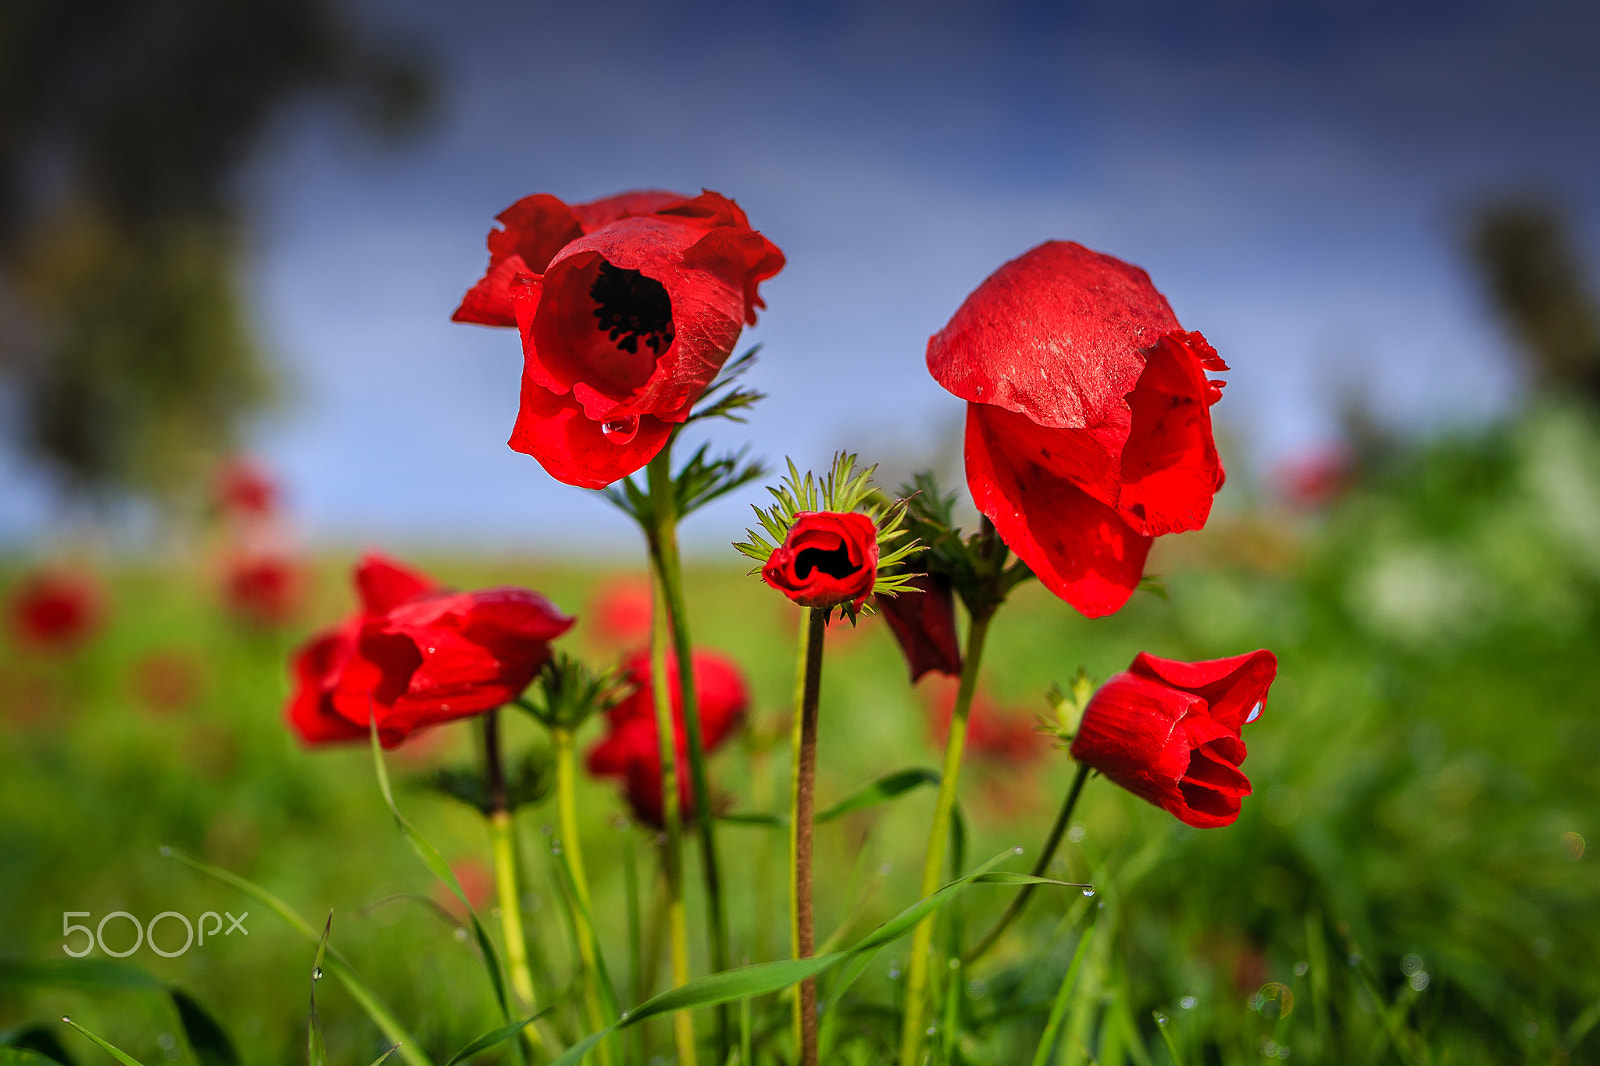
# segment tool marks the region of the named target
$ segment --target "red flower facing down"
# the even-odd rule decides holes
[[[925,574],[912,579],[915,590],[902,592],[895,596],[878,595],[873,602],[888,624],[909,665],[913,684],[930,671],[954,677],[961,673],[962,655],[957,636],[954,598],[949,580],[941,575]]]
[[[1220,398],[1222,383],[1206,376],[1228,368],[1199,333],[1184,331],[1144,271],[1071,242],[1046,242],[1001,267],[971,294],[943,331],[930,338],[926,355],[930,372],[946,389],[968,402],[965,466],[974,501],[1007,543],[1051,591],[1091,618],[1119,610],[1138,584],[1153,537],[1203,527],[1224,475],[1212,438],[1209,407]]]
[[[524,198],[497,217],[504,227],[489,234],[490,266],[453,315],[456,321],[519,328],[525,353],[520,409],[510,446],[535,458],[559,481],[599,489],[645,466],[657,454],[726,361],[744,325],[755,324],[759,284],[785,265],[781,251],[751,226],[735,202],[710,191],[693,198],[648,189],[576,206],[544,194]]]
[[[306,744],[366,737],[370,716],[375,716],[381,741],[391,748],[419,729],[491,710],[511,701],[524,690],[550,655],[549,642],[574,624],[537,593],[509,586],[456,594],[440,588],[425,576],[371,554],[357,567],[356,582],[363,606],[341,623],[314,636],[291,660],[296,685],[287,710],[291,725]]]
[[[1190,825],[1203,828],[1229,825],[1237,818],[1242,800],[1252,789],[1240,767],[1247,753],[1240,735],[1242,726],[1260,715],[1277,671],[1277,660],[1271,651],[1260,650],[1231,658],[1194,663],[1163,659],[1140,652],[1127,672],[1114,676],[1089,700],[1070,750],[1072,757]]]
[[[41,652],[66,652],[81,646],[98,630],[104,615],[103,595],[98,584],[85,573],[70,573],[62,571],[39,571],[25,578],[13,592],[9,604],[10,626],[16,642],[25,649]]]
[[[664,826],[658,735],[655,718],[652,676],[648,655],[640,651],[624,661],[624,670],[637,687],[631,695],[607,711],[609,733],[588,752],[587,766],[592,775],[621,777],[629,804],[639,822],[658,828]],[[732,661],[711,651],[695,650],[693,657],[702,739],[707,754],[721,746],[740,725],[749,707],[749,689],[742,674]],[[687,762],[687,744],[676,660],[669,657],[669,679],[675,727],[680,806],[687,822],[693,809],[694,795]]]
[[[879,555],[876,525],[865,515],[858,512],[802,512],[798,512],[784,542],[773,552],[762,569],[763,580],[796,603],[809,608],[828,608],[849,602],[852,612],[859,611],[875,585]]]

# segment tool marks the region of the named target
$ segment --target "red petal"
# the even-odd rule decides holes
[[[651,214],[691,199],[680,194],[662,190],[636,190],[582,204],[573,205],[571,210],[582,224],[583,232],[588,233],[626,217]]]
[[[1133,422],[1121,455],[1121,494],[1115,506],[1132,527],[1149,536],[1202,528],[1211,510],[1213,496],[1223,483],[1224,475],[1213,440],[1209,410],[1211,389],[1195,347],[1210,348],[1198,333],[1177,333],[1166,336],[1148,351],[1146,368],[1129,398]]]
[[[1179,326],[1168,305],[1142,270],[1070,242],[1046,242],[1001,267],[970,295],[943,330],[928,341],[927,367],[940,384],[960,398],[1020,413],[1039,425],[1056,428],[1087,428],[1107,421],[1134,386],[1144,366],[1143,349]]]
[[[675,426],[649,415],[639,416],[637,429],[630,438],[624,434],[606,435],[601,424],[585,417],[577,400],[570,396],[556,396],[525,377],[522,384],[520,410],[508,445],[514,450],[533,456],[555,479],[578,487],[600,489],[646,466],[666,444]]]
[[[1046,587],[1088,617],[1099,617],[1118,610],[1138,586],[1152,539],[1136,533],[1111,509],[1070,482],[1055,476],[1028,459],[1013,460],[1006,450],[1006,443],[990,435],[978,413],[986,408],[969,403],[966,437],[966,473],[977,509],[993,521],[1003,541],[1032,569]]]
[[[1125,672],[1113,677],[1089,700],[1070,750],[1072,758],[1105,774],[1116,783],[1152,803],[1169,810],[1182,803],[1179,782],[1191,762],[1188,734],[1178,725],[1193,706],[1202,702],[1195,696]]]
[[[423,574],[378,553],[370,552],[363,556],[356,568],[354,578],[365,612],[369,614],[382,614],[421,595],[437,590],[437,583]]]
[[[1209,705],[1209,716],[1235,734],[1262,709],[1277,672],[1277,659],[1273,652],[1264,649],[1243,655],[1194,663],[1165,659],[1142,653],[1136,657],[1129,669],[1133,674],[1158,680],[1201,696]]]
[[[954,599],[948,579],[935,575],[923,575],[912,580],[915,589],[893,596],[877,595],[874,601],[894,635],[909,665],[913,685],[930,670],[955,677],[960,674],[962,658],[957,636]]]
[[[758,292],[759,283],[777,274],[786,265],[786,259],[778,247],[758,232],[725,227],[713,230],[684,253],[685,267],[703,269],[726,276],[743,278],[744,302],[744,323],[754,326],[757,320],[756,309],[766,307]]]
[[[876,527],[870,518],[861,513],[798,512],[783,544],[772,553],[762,570],[763,580],[798,604],[812,608],[827,608],[848,602],[858,612],[875,584],[879,552]],[[816,553],[834,553],[844,551],[848,573],[836,574],[824,570]]]
[[[510,297],[514,279],[519,275],[527,272],[527,266],[520,257],[512,256],[490,266],[483,277],[466,293],[452,317],[454,322],[503,327],[513,327],[518,325]]]
[[[536,194],[522,198],[499,214],[496,218],[505,228],[490,231],[487,241],[492,264],[514,256],[520,258],[532,273],[543,273],[550,260],[568,243],[582,235],[584,231],[577,212],[559,199],[549,194]]]

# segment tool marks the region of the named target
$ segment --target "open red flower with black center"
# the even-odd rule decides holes
[[[628,657],[623,664],[626,675],[637,687],[629,696],[607,711],[608,734],[588,751],[587,766],[592,775],[621,777],[629,804],[639,822],[658,828],[663,826],[659,738],[656,726],[652,673],[648,654],[640,651]],[[694,674],[703,746],[708,754],[723,744],[742,722],[750,702],[748,685],[736,664],[717,653],[699,648],[693,652]],[[676,659],[669,656],[669,688],[674,719],[680,804],[686,822],[692,817],[694,795],[687,762],[687,743]]]
[[[876,581],[879,552],[876,526],[867,515],[857,512],[819,512],[799,511],[783,543],[769,557],[761,572],[764,581],[796,603],[809,608],[827,608],[848,603],[852,612],[859,612]]]
[[[1225,476],[1213,442],[1209,409],[1221,396],[1222,383],[1206,376],[1228,368],[1199,333],[1184,331],[1144,271],[1071,242],[1047,242],[1001,267],[972,293],[942,331],[930,338],[926,355],[930,372],[948,391],[969,402],[966,435],[966,473],[976,506],[1049,589],[1089,617],[1119,610],[1137,586],[1154,536],[1202,528]]]
[[[598,489],[643,467],[657,454],[726,361],[744,325],[755,324],[759,283],[780,271],[785,259],[777,247],[750,227],[745,213],[731,200],[709,191],[694,198],[643,190],[572,207],[549,195],[524,198],[499,216],[505,228],[490,233],[491,267],[454,314],[457,321],[518,326],[525,351],[520,407],[510,446],[535,458],[559,481]]]
[[[1240,767],[1247,753],[1240,735],[1242,726],[1260,716],[1277,671],[1277,660],[1271,651],[1259,650],[1242,656],[1195,663],[1164,659],[1140,653],[1126,672],[1114,676],[1089,700],[1070,750],[1072,757],[1190,825],[1203,828],[1230,825],[1238,816],[1242,798],[1252,790]]]
[[[536,592],[507,586],[457,594],[441,588],[424,576],[377,556],[367,556],[357,569],[356,580],[363,608],[311,640],[293,658],[296,687],[289,704],[289,721],[306,743],[364,737],[373,718],[384,746],[394,747],[418,729],[489,711],[518,697],[550,656],[549,642],[574,624]]]

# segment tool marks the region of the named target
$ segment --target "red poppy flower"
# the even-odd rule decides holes
[[[961,673],[962,657],[957,635],[954,598],[949,580],[941,575],[925,574],[911,580],[915,589],[892,596],[879,595],[874,598],[875,605],[888,624],[909,665],[913,684],[930,671],[954,677]]]
[[[456,594],[439,588],[424,576],[377,556],[368,556],[358,568],[356,578],[363,609],[310,640],[292,659],[297,685],[289,705],[289,721],[307,744],[366,736],[370,716],[375,717],[383,744],[392,748],[416,730],[493,709],[517,697],[551,654],[547,643],[574,624],[537,593],[509,586]]]
[[[752,228],[736,203],[710,191],[691,198],[652,189],[570,207],[551,195],[527,197],[498,216],[505,228],[490,232],[490,267],[453,315],[456,321],[519,327],[525,359],[519,415],[509,445],[536,458],[558,481],[598,489],[643,467],[656,455],[728,358],[744,324],[755,324],[759,283],[780,271],[785,259],[777,247]]]
[[[224,462],[216,476],[215,493],[218,507],[226,516],[245,519],[265,517],[276,510],[279,494],[278,485],[261,465],[247,458],[235,457]]]
[[[308,575],[299,561],[281,554],[244,554],[231,557],[225,563],[223,585],[224,600],[231,611],[247,622],[266,627],[280,626],[290,622],[299,611],[307,589]]]
[[[1241,727],[1259,716],[1277,671],[1277,660],[1271,651],[1261,650],[1241,656],[1192,664],[1139,653],[1127,672],[1114,676],[1089,700],[1070,750],[1073,758],[1100,771],[1116,783],[1197,828],[1230,825],[1238,816],[1242,797],[1252,790],[1240,767],[1247,753],[1240,735]]]
[[[660,755],[655,718],[652,679],[648,653],[639,652],[624,661],[624,670],[637,686],[633,693],[607,712],[609,733],[588,752],[587,765],[592,775],[621,777],[630,807],[640,822],[659,828],[663,825]],[[732,661],[711,651],[696,650],[693,654],[702,741],[708,754],[730,738],[749,708],[749,689],[742,674]],[[681,696],[678,689],[676,660],[669,657],[669,680],[674,718],[681,809],[686,815],[693,810],[693,790],[686,758],[687,748]]]
[[[593,631],[600,641],[613,647],[630,647],[648,640],[651,624],[653,604],[650,583],[646,578],[621,578],[608,582],[595,595],[589,605],[587,613],[592,622]]]
[[[852,612],[860,610],[875,584],[879,554],[876,526],[864,513],[812,512],[798,512],[785,540],[771,555],[761,571],[764,581],[799,605],[814,608],[828,608],[849,602]]]
[[[1220,398],[1222,383],[1205,375],[1228,368],[1199,333],[1184,331],[1144,271],[1071,242],[1046,242],[1000,268],[971,294],[943,331],[930,338],[926,355],[930,372],[946,389],[968,402],[965,468],[975,504],[1050,590],[1092,618],[1116,611],[1138,585],[1153,537],[1203,527],[1224,475],[1212,438],[1209,407]]]
[[[79,647],[98,630],[104,615],[103,595],[98,584],[87,574],[56,571],[39,571],[25,578],[12,594],[9,606],[11,629],[18,644],[30,650],[48,652],[64,652]]]

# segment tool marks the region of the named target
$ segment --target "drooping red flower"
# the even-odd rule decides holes
[[[232,457],[224,462],[217,473],[214,490],[218,508],[226,517],[247,520],[269,516],[276,511],[279,498],[279,487],[265,468],[255,461],[244,457]]]
[[[524,690],[550,655],[549,642],[574,624],[536,592],[509,586],[454,594],[422,575],[383,558],[369,555],[357,568],[356,583],[363,603],[360,610],[311,639],[291,660],[297,686],[287,708],[291,724],[306,744],[365,737],[372,716],[384,745],[391,748],[419,729],[491,710],[512,700]]]
[[[798,512],[785,540],[771,555],[761,571],[764,581],[799,605],[824,609],[849,602],[852,611],[860,611],[876,580],[879,551],[876,527],[870,518],[858,512],[803,512]]]
[[[231,611],[243,620],[254,625],[266,627],[282,626],[292,621],[302,606],[310,578],[300,561],[288,555],[275,553],[243,553],[230,556],[224,563],[223,592],[225,603]]]
[[[876,608],[888,624],[909,665],[913,684],[930,671],[954,677],[961,673],[962,656],[957,634],[954,597],[949,580],[941,575],[924,574],[910,580],[915,590],[902,592],[895,596],[877,595],[874,600]]]
[[[944,388],[968,402],[965,469],[976,506],[1049,589],[1091,618],[1119,610],[1138,584],[1153,537],[1203,527],[1224,474],[1213,443],[1209,409],[1220,397],[1223,382],[1208,379],[1207,372],[1228,369],[1200,333],[1182,330],[1168,305],[1144,271],[1069,241],[1042,244],[1000,268],[972,293],[942,331],[929,339],[928,369]]]
[[[575,206],[545,194],[524,198],[497,217],[504,227],[489,234],[490,266],[453,315],[456,321],[519,327],[525,360],[519,415],[509,444],[534,458],[558,481],[598,489],[645,466],[660,450],[726,361],[745,323],[753,325],[762,302],[757,287],[785,265],[781,251],[751,226],[736,203],[709,190],[694,198],[648,189]]]
[[[87,572],[69,572],[62,570],[40,570],[26,577],[12,592],[8,611],[11,631],[16,641],[23,648],[38,652],[63,653],[80,647],[99,629],[104,617],[104,596],[98,583]]]
[[[621,777],[629,804],[639,822],[658,828],[663,826],[659,739],[655,718],[652,674],[648,653],[637,652],[624,661],[624,671],[637,687],[628,697],[607,711],[608,733],[588,751],[587,766],[592,775]],[[737,664],[717,653],[699,648],[692,654],[702,739],[707,754],[721,746],[737,730],[749,708],[749,688]],[[693,810],[694,795],[687,760],[687,744],[676,659],[669,656],[669,680],[675,728],[680,807],[687,821]]]
[[[1240,767],[1246,755],[1240,729],[1261,714],[1278,666],[1273,652],[1260,650],[1241,656],[1195,663],[1163,659],[1140,652],[1126,672],[1114,676],[1089,700],[1070,750],[1072,757],[1190,825],[1203,828],[1230,825],[1238,816],[1242,798],[1252,790]]]

